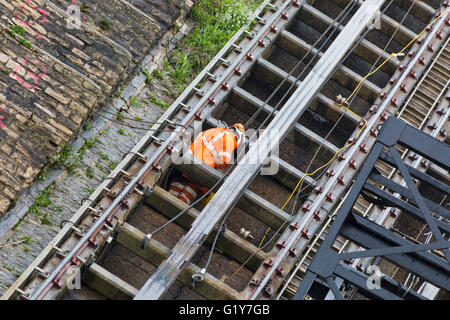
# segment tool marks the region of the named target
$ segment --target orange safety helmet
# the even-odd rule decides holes
[[[240,123],[237,123],[232,126],[236,129],[235,132],[236,132],[235,135],[237,140],[237,144],[240,145],[240,143],[244,140],[245,136],[245,130],[244,126]]]

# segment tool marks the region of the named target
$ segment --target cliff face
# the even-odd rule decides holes
[[[158,1],[154,0],[16,0],[10,1],[0,0],[0,216],[4,214],[21,192],[30,185],[44,166],[48,164],[79,131],[92,110],[104,104],[120,83],[128,78],[142,59],[185,8],[185,0]]]

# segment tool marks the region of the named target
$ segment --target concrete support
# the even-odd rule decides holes
[[[416,34],[404,26],[401,25],[396,21],[385,14],[381,15],[381,31],[388,35],[392,35],[398,27],[398,30],[394,36],[394,40],[403,45],[407,45],[416,35]],[[330,0],[334,3],[342,7],[344,7],[352,0]],[[359,0],[360,7],[365,1]],[[422,2],[421,0],[416,2]]]
[[[171,250],[152,238],[145,249],[141,249],[141,242],[146,235],[129,224],[125,223],[122,228],[117,237],[118,243],[122,245],[153,265],[153,266],[157,267],[171,254]],[[217,300],[234,300],[240,298],[239,293],[230,287],[208,273],[206,273],[203,281],[196,284],[194,291],[208,299]],[[178,278],[179,281],[186,285],[190,285],[192,281],[192,275],[196,274],[200,272],[200,268],[187,261]]]
[[[247,267],[254,271],[258,268],[262,261],[264,261],[266,255],[263,251],[259,251],[256,247],[233,232],[227,229],[221,238],[217,241],[217,248],[240,263],[245,262],[250,256],[254,254],[254,257],[247,263]],[[153,190],[151,196],[146,199],[146,203],[153,207],[160,213],[169,218],[172,218],[187,207],[187,204],[172,195],[168,191],[156,186]],[[200,213],[195,209],[190,209],[187,213],[177,219],[175,222],[187,230],[189,230],[192,224]],[[207,243],[212,243],[216,234],[212,232],[206,240]]]
[[[273,228],[279,228],[290,216],[285,212],[259,196],[250,190],[245,190],[242,198],[237,203],[237,207],[244,211],[253,217],[267,225]],[[177,164],[176,166],[177,170],[186,174],[191,177],[193,177],[198,182],[207,187],[211,187],[221,178],[223,174],[216,170],[202,163],[198,162],[192,164],[187,161],[182,161],[185,163]]]
[[[309,5],[304,5],[300,15],[303,21],[308,21],[317,31],[324,32],[330,24],[334,23],[333,19],[311,6]],[[375,63],[380,55],[382,61],[386,60],[390,55],[383,50],[378,46],[378,45],[367,40],[363,39],[360,43],[355,49],[355,54],[368,61],[372,63]],[[383,71],[389,74],[393,74],[400,64],[400,62],[396,59],[390,59],[382,68]],[[340,31],[345,27],[340,26],[338,31]],[[338,25],[337,21],[334,25]]]
[[[104,295],[110,299],[117,300],[121,300],[130,299],[134,298],[138,291],[138,290],[113,274],[99,265],[94,262],[88,269],[83,280],[83,282],[87,284],[92,288]]]
[[[264,102],[244,90],[240,88],[236,88],[232,91],[249,103],[245,104],[240,104],[234,105],[239,109],[250,116],[254,114],[258,109],[262,107],[263,112],[261,115],[264,119],[269,114],[273,113],[272,119],[278,114],[278,110],[273,110],[274,108],[267,104],[264,104]],[[329,159],[331,155],[335,154],[339,149],[334,145],[303,125],[296,123],[293,128],[295,133],[302,136],[318,145],[323,144],[323,149],[329,152],[323,155],[323,159]],[[294,138],[294,142],[298,141]]]
[[[319,51],[315,48],[314,48],[305,41],[299,38],[290,32],[283,30],[280,35],[278,43],[279,46],[300,60],[307,52],[311,51],[310,57],[304,62],[307,62]],[[341,65],[331,77],[347,89],[356,87],[363,77],[356,73],[349,68],[343,65]],[[360,96],[369,101],[374,101],[381,93],[382,89],[370,81],[366,80],[361,87],[359,94]],[[314,65],[320,59],[323,54],[321,51],[311,65]]]
[[[361,121],[355,116],[349,112],[344,110],[335,104],[331,99],[320,93],[319,93],[316,99],[312,101],[310,105],[311,109],[316,111],[332,121],[336,121],[343,112],[344,114],[344,121],[346,120],[348,124],[348,127],[353,127]],[[276,86],[285,78],[288,78],[285,90],[287,90],[289,85],[295,82],[295,77],[291,76],[287,77],[289,74],[261,57],[257,62],[253,70],[255,75]],[[298,80],[294,87],[296,88],[302,83]]]

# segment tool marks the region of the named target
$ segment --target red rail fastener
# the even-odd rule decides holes
[[[289,18],[288,14],[285,12],[284,11],[281,15],[281,16],[284,20],[288,20]]]
[[[412,153],[409,153],[408,157],[410,160],[414,160],[413,161],[418,159],[417,153],[416,155],[414,152],[410,152]]]
[[[422,167],[426,168],[428,164],[428,161],[426,159],[422,159],[420,163]]]
[[[409,52],[408,53],[408,57],[413,57],[414,56],[416,52],[412,51],[411,51]]]
[[[268,268],[272,267],[274,263],[273,259],[269,259],[271,260],[267,260],[263,263],[264,267]]]
[[[441,116],[445,114],[447,111],[447,109],[443,108],[438,110],[437,109],[436,113]]]
[[[280,242],[279,242],[276,244],[277,248],[281,249],[286,247],[286,242],[284,241]]]
[[[258,45],[261,47],[265,48],[266,47],[266,43],[261,39],[259,40],[258,41]]]
[[[450,26],[450,18],[447,18],[445,21],[446,26]]]
[[[435,124],[431,124],[427,125],[427,128],[431,130],[433,130],[437,128],[437,125]]]
[[[98,241],[96,237],[94,236],[93,236],[89,238],[89,243],[93,245],[93,246],[97,246],[98,245]]]
[[[434,46],[433,48],[432,44],[429,44],[427,47],[428,51],[433,52],[434,52]]]
[[[303,205],[301,209],[302,211],[306,213],[306,212],[310,211],[310,205],[308,204],[304,205]]]
[[[255,288],[259,286],[261,282],[259,279],[253,278],[250,282],[249,284],[250,286]]]
[[[354,138],[350,138],[348,141],[349,145],[350,144],[354,143],[356,139]]]
[[[376,128],[372,128],[370,131],[371,136],[376,137],[378,136],[378,132]]]
[[[227,82],[223,82],[221,85],[221,88],[224,90],[229,90],[229,86]]]
[[[424,39],[422,38],[421,38],[417,40],[417,42],[419,45],[423,43]]]
[[[248,53],[247,52],[246,57],[249,61],[253,61],[254,60],[254,56],[250,53]]]
[[[381,120],[383,121],[387,120],[388,117],[386,113],[383,113],[380,117]]]
[[[362,145],[361,144],[359,148],[361,152],[366,153],[368,152],[367,145],[365,144]]]
[[[295,247],[291,247],[293,248],[289,249],[289,255],[293,257],[296,257],[298,253]]]
[[[301,235],[303,238],[310,239],[310,235],[309,230],[305,228],[305,229],[302,230]]]
[[[271,25],[270,28],[271,32],[272,32],[276,33],[278,30],[277,26],[275,25]]]
[[[264,296],[268,298],[271,298],[273,294],[273,290],[271,286],[267,285],[264,287],[263,294]]]
[[[63,283],[60,277],[57,278],[52,281],[57,288],[61,289],[63,287]]]
[[[355,160],[351,160],[349,163],[349,166],[354,169],[356,169],[357,165],[356,166],[356,161]]]
[[[446,8],[450,6],[450,5],[449,1],[445,1],[441,4]]]
[[[392,80],[391,78],[389,82],[391,85],[395,84],[395,83],[397,79],[395,78],[392,78]]]
[[[388,93],[384,92],[380,94],[380,98],[382,99],[386,99],[385,98],[387,94]]]
[[[426,27],[426,31],[428,32],[432,30],[432,26],[430,25]]]
[[[390,213],[391,216],[395,218],[399,215],[398,214],[397,211],[393,208],[391,208]]]
[[[330,191],[327,195],[326,193],[326,200],[329,202],[333,203],[334,201],[334,197],[332,193]]]
[[[285,278],[283,277],[285,277],[285,273],[282,267],[278,267],[276,270],[276,272],[277,276]]]
[[[400,65],[399,68],[400,71],[402,71],[406,68],[405,67],[404,65]]]
[[[313,218],[317,221],[320,221],[322,218],[322,214],[321,216],[320,210],[317,210],[314,214]]]
[[[402,84],[400,87],[400,89],[402,92],[406,92],[407,91],[406,86],[406,84]]]
[[[331,177],[335,175],[335,172],[332,168],[331,170],[327,170],[326,175],[329,177]]]
[[[323,192],[323,187],[316,187],[314,190],[315,193],[320,194]]]
[[[421,65],[425,65],[425,59],[426,58],[422,57],[420,59],[419,57],[419,62]]]
[[[197,112],[195,115],[196,120],[202,120],[202,116],[201,112]]]
[[[239,76],[243,75],[242,74],[242,70],[238,67],[237,66],[234,70],[234,73]]]
[[[439,133],[441,135],[439,136],[446,137],[447,133],[447,130],[445,129],[441,129]]]
[[[215,105],[216,104],[216,100],[212,97],[208,99],[209,104],[211,105]]]
[[[129,204],[127,200],[125,199],[121,201],[121,206],[126,209],[129,209]]]
[[[346,155],[342,153],[341,153],[338,158],[339,161],[342,161],[346,159]]]
[[[291,223],[290,228],[293,230],[297,230],[299,227],[299,223],[293,222],[295,223]]]
[[[358,126],[360,127],[358,128],[363,128],[365,126],[365,122],[363,121],[361,122],[360,122]]]
[[[339,184],[343,185],[344,187],[346,183],[346,181],[343,175],[341,175],[337,180]]]
[[[77,266],[81,264],[81,262],[77,257],[73,257],[71,260],[71,262],[72,264]]]
[[[411,78],[416,79],[417,79],[417,75],[415,71],[416,70],[412,70],[412,72],[411,70],[409,74],[408,74]]]
[[[391,101],[391,105],[395,106],[393,107],[398,107],[398,103],[396,98],[393,98]]]
[[[443,36],[441,31],[439,31],[436,33],[436,37],[441,40],[443,39]]]
[[[292,3],[293,6],[295,7],[299,7],[300,5],[299,1],[297,0],[293,0]]]

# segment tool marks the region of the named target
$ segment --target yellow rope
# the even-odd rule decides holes
[[[445,11],[434,20],[406,45],[401,51],[397,53],[393,53],[374,70],[365,76],[358,84],[349,97],[347,97],[344,103],[348,103],[349,99],[350,99],[354,96],[365,80],[376,72],[393,57],[398,55],[402,53],[412,44],[425,32],[428,27],[430,27],[444,15],[450,12],[450,10]],[[327,163],[310,173],[305,173],[301,178],[287,200],[281,208],[282,211],[290,201],[305,177],[313,175],[317,172],[330,164],[338,155],[340,153],[355,143],[354,141],[338,150],[334,155]],[[368,122],[362,117],[358,115],[342,104],[339,104],[339,106],[348,111],[360,119],[364,121],[364,124],[359,131],[356,137],[355,141],[358,139],[361,133],[365,128]],[[269,226],[258,246],[260,248],[267,235],[271,228]]]

